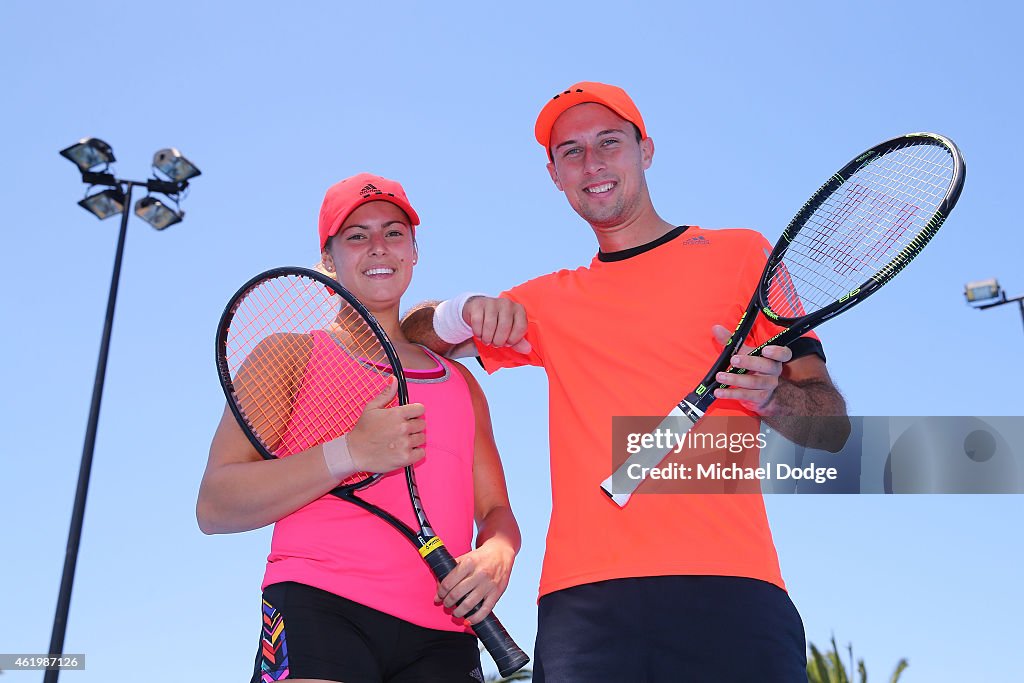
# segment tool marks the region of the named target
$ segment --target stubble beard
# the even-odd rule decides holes
[[[630,201],[620,195],[611,206],[596,206],[585,198],[576,209],[577,213],[594,228],[611,228],[616,227],[624,223],[629,215],[636,209],[639,202],[634,198]]]

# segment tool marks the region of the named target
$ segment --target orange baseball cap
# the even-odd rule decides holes
[[[576,105],[586,103],[596,103],[607,107],[621,117],[637,126],[643,139],[647,137],[645,126],[641,114],[627,93],[619,87],[595,82],[578,82],[563,92],[556,95],[542,108],[535,125],[535,138],[545,149],[549,149],[551,130],[558,117],[566,110]]]
[[[327,240],[336,234],[349,215],[359,206],[372,201],[387,201],[397,206],[406,213],[414,227],[420,223],[418,215],[412,207],[404,190],[398,182],[368,173],[361,173],[340,181],[329,188],[325,195],[319,216],[319,233],[321,250],[325,247]]]

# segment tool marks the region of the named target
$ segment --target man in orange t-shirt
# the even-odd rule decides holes
[[[552,510],[540,588],[534,681],[756,681],[764,683],[805,681],[805,642],[801,619],[786,592],[761,495],[636,495],[624,509],[617,508],[598,488],[612,469],[612,417],[666,415],[687,389],[698,384],[731,333],[719,323],[739,320],[757,283],[771,247],[759,233],[747,230],[710,230],[667,223],[656,214],[644,179],[655,149],[638,109],[623,89],[584,81],[559,94],[542,109],[534,131],[548,153],[550,178],[596,235],[600,251],[588,267],[561,271],[529,281],[494,298],[468,295],[413,311],[403,324],[409,335],[457,356],[469,336],[487,371],[530,364],[544,367],[549,379]],[[788,435],[794,434],[789,416],[845,415],[845,405],[828,376],[820,342],[811,334],[788,347],[768,346],[762,357],[736,356],[731,363],[749,373],[731,376],[708,413],[739,421],[741,430],[756,432],[759,418]],[[801,434],[804,445],[838,450],[846,436],[843,428]],[[755,325],[748,340],[759,345],[779,329],[763,319]],[[637,493],[654,488],[648,481]]]

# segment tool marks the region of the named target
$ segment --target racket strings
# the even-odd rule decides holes
[[[771,274],[768,284],[768,303],[778,314],[788,317],[799,317],[830,305],[861,285],[892,262],[900,253],[916,246],[951,187],[954,167],[953,157],[947,149],[936,144],[915,142],[889,151],[864,164],[812,211]]]
[[[365,318],[344,299],[315,279],[293,274],[265,280],[249,291],[236,306],[225,342],[225,357],[232,380],[234,400],[249,427],[268,451],[282,457],[340,437],[353,429],[368,402],[388,388],[394,372],[381,343]],[[353,483],[373,475],[361,472],[342,483]]]

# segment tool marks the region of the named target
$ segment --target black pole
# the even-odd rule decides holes
[[[118,286],[131,202],[133,182],[126,182],[124,206],[114,264],[104,326],[101,341],[93,392],[71,521],[60,588],[48,655],[61,656],[63,650],[73,582],[82,528],[96,436]],[[59,669],[50,669],[45,672],[44,683],[57,683]]]
[[[1000,292],[1001,299],[993,303],[975,306],[979,310],[983,310],[1010,303],[1017,302],[1021,313],[1022,323],[1024,323],[1024,295],[1008,299],[1006,297],[1005,292]]]

